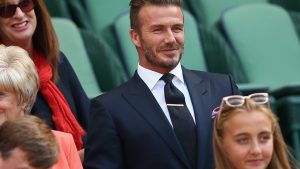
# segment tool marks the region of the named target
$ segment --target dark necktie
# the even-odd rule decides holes
[[[193,169],[195,169],[196,163],[196,127],[192,117],[186,105],[184,96],[182,92],[177,88],[175,86],[172,82],[172,80],[174,76],[173,74],[167,73],[162,76],[161,79],[162,80],[166,83],[164,88],[165,98],[165,99],[167,106],[171,119],[175,133],[188,159]]]

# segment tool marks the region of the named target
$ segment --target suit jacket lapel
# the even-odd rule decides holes
[[[198,151],[197,158],[198,156],[197,163],[197,168],[203,168],[206,156],[203,154],[206,154],[208,146],[206,145],[211,145],[207,142],[211,140],[209,137],[211,137],[211,114],[205,112],[209,111],[207,110],[210,106],[209,104],[209,100],[211,100],[211,94],[209,91],[210,86],[210,82],[206,80],[200,78],[198,75],[191,71],[184,68],[183,69],[183,75],[188,88],[193,106],[197,128],[197,136],[198,142],[197,140],[198,145],[197,147]]]
[[[187,159],[184,154],[183,150],[180,148],[179,143],[169,122],[165,116],[163,112],[153,95],[145,83],[140,78],[136,72],[131,81],[131,87],[123,95],[125,98],[145,120],[156,132],[166,143],[178,157],[183,163],[185,163],[188,168],[189,165]]]

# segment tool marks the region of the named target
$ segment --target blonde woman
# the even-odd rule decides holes
[[[269,105],[269,97],[267,93],[256,93],[248,96],[232,96],[224,97],[222,102],[219,108],[215,109],[213,115],[215,119],[213,133],[213,144],[215,163],[216,169],[291,169],[297,165],[290,162],[295,160],[294,159],[289,152],[282,136],[280,128],[278,124],[276,116],[272,112]]]
[[[34,63],[30,58],[25,50],[19,47],[13,46],[6,47],[2,45],[0,48],[0,111],[0,126],[5,120],[12,119],[23,116],[29,113],[35,100],[37,93],[39,89],[39,77],[35,68]],[[75,145],[74,140],[71,134],[53,130],[53,134],[54,134],[59,144],[60,153],[59,154],[58,162],[54,165],[53,169],[82,169],[82,165]]]

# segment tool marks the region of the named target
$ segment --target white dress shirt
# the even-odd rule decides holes
[[[164,92],[164,88],[165,82],[159,79],[163,76],[163,74],[147,69],[138,64],[137,73],[146,84],[154,96],[164,113],[167,118],[172,126],[173,126],[171,120],[167,106],[165,101]],[[179,63],[174,69],[169,72],[174,75],[175,75],[172,81],[175,86],[184,94],[186,104],[189,110],[194,121],[195,123],[195,117],[193,108],[191,100],[186,84],[185,84],[182,72],[181,64]]]

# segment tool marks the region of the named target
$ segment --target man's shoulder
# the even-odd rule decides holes
[[[196,76],[200,78],[209,79],[222,79],[220,80],[224,79],[228,79],[229,75],[227,74],[215,73],[203,71],[195,70],[186,69],[184,70],[184,74],[186,74],[188,76]]]
[[[132,79],[129,79],[128,81],[113,89],[109,91],[105,92],[98,96],[92,99],[92,101],[99,100],[97,101],[104,100],[113,100],[120,99],[120,98],[124,92],[128,91],[128,90],[133,87],[132,86],[134,82],[132,82]]]

